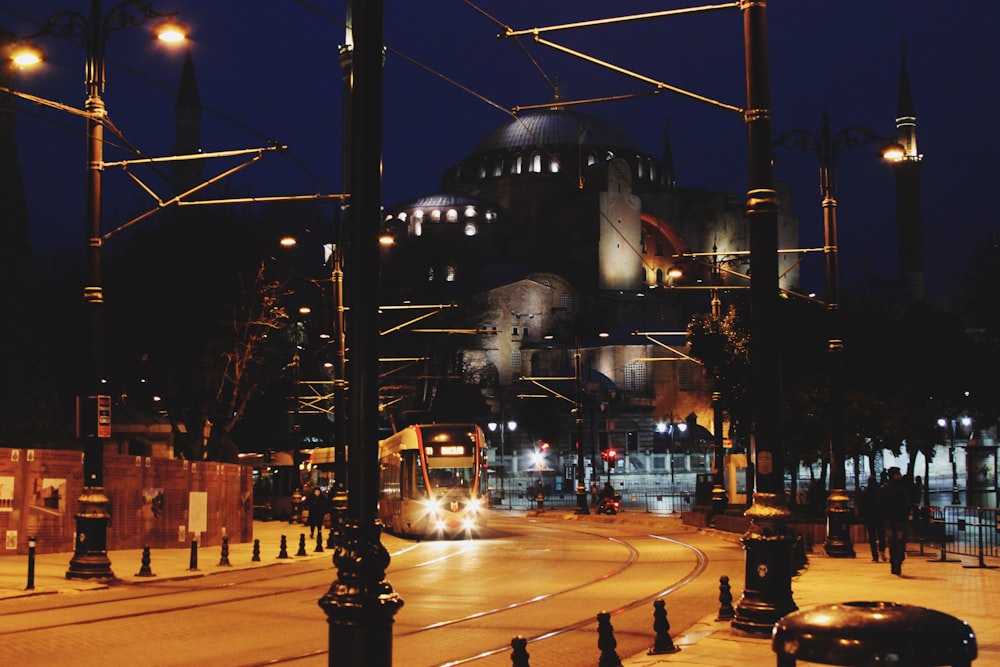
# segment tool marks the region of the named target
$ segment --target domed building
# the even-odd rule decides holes
[[[587,400],[604,406],[594,437],[602,447],[630,448],[623,464],[638,469],[657,469],[656,425],[694,418],[711,424],[710,392],[699,365],[683,356],[684,331],[692,315],[710,309],[713,268],[721,267],[715,282],[723,291],[747,287],[749,237],[744,215],[745,195],[676,186],[668,140],[660,157],[638,147],[624,131],[600,118],[558,106],[518,116],[494,129],[462,160],[445,171],[440,191],[385,207],[384,228],[396,241],[382,256],[383,304],[441,305],[440,313],[417,324],[423,334],[439,334],[438,355],[449,365],[423,377],[456,378],[481,390],[494,413],[524,411],[531,398],[549,397],[571,409],[577,399],[570,384],[568,397],[551,378],[573,376],[577,350],[586,373],[599,374],[604,380],[583,387]],[[779,212],[779,248],[798,247],[797,222],[784,205]],[[565,409],[558,438],[563,452],[571,451],[576,438],[572,415]],[[792,255],[781,255],[781,287],[793,287],[798,276]],[[383,338],[383,344],[402,353],[409,345],[429,345],[413,335]],[[426,385],[417,393],[428,397]]]

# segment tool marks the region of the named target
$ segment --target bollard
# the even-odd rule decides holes
[[[251,562],[260,562],[260,546],[259,539],[254,539],[253,546]]]
[[[665,607],[665,602],[661,599],[654,601],[654,622],[653,626],[655,633],[654,643],[647,653],[647,655],[655,655],[676,653],[680,650],[673,643],[669,633],[670,628]]]
[[[616,652],[617,643],[613,633],[613,628],[610,622],[610,613],[603,611],[597,614],[599,639],[598,640],[598,647],[601,651],[598,664],[598,667],[623,667],[620,658]]]
[[[528,660],[529,656],[526,650],[527,640],[522,636],[519,635],[511,640],[512,651],[511,656],[512,667],[530,667]]]
[[[36,537],[32,536],[28,538],[28,559],[27,582],[26,590],[34,590],[35,557],[36,543]]]
[[[191,540],[191,546],[189,566],[188,571],[198,571],[198,549],[197,540]]]
[[[314,549],[314,553],[320,553],[324,551],[322,539],[322,527],[317,530],[316,540],[316,544]]]
[[[306,556],[307,554],[305,546],[306,540],[304,533],[300,533],[299,544],[298,550],[294,556]]]
[[[280,544],[280,548],[279,555],[276,557],[280,559],[285,559],[289,558],[287,550],[287,539],[285,535],[281,535]]]
[[[731,588],[728,576],[722,575],[720,578],[720,593],[719,597],[720,605],[719,613],[716,619],[718,621],[731,620],[735,618],[735,610],[732,604],[733,597],[731,592]]]
[[[150,552],[150,548],[148,545],[143,547],[143,553],[141,559],[141,566],[139,571],[135,576],[144,577],[148,577],[157,576],[151,571],[150,562],[151,564]]]
[[[228,536],[223,536],[222,540],[221,553],[221,557],[218,566],[231,566],[229,559],[229,549]]]

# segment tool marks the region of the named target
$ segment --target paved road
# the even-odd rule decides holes
[[[734,542],[698,534],[675,519],[660,521],[656,528],[607,519],[569,520],[563,512],[540,517],[499,515],[487,537],[472,541],[411,542],[385,535],[383,542],[393,555],[387,578],[405,603],[396,618],[393,634],[394,664],[410,667],[468,664],[509,667],[510,639],[519,634],[530,638],[532,667],[572,665],[577,656],[597,658],[596,614],[601,610],[617,611],[614,621],[619,653],[627,655],[647,649],[652,637],[652,600],[668,591],[670,623],[684,629],[718,606],[718,577],[742,568],[742,551]],[[329,556],[312,556],[283,563],[281,567],[263,567],[192,578],[162,580],[139,586],[119,586],[64,595],[10,599],[0,602],[0,664],[88,667],[123,662],[133,665],[327,665],[327,619],[316,603],[336,577]]]

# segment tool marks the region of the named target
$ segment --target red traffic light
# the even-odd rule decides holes
[[[603,458],[610,460],[616,458],[617,453],[615,449],[609,449],[601,453]]]
[[[541,441],[540,446],[541,451],[545,452],[546,451],[550,448],[550,444],[547,442],[542,442]]]

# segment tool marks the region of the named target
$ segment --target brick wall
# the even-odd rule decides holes
[[[194,538],[203,546],[220,545],[225,534],[231,543],[252,541],[252,477],[250,468],[241,465],[112,454],[104,454],[104,486],[110,501],[110,518],[107,535],[107,549],[189,547]],[[37,540],[36,553],[70,552],[74,551],[77,503],[82,491],[82,453],[77,451],[0,448],[0,554],[27,553],[27,539],[33,535]],[[188,532],[188,501],[190,492],[205,492],[207,496],[207,530],[198,536]]]

